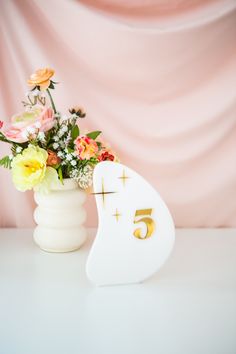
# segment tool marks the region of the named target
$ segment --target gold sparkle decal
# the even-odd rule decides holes
[[[105,196],[109,194],[113,194],[117,192],[113,191],[105,191],[104,182],[104,178],[102,178],[102,191],[100,192],[95,192],[91,194],[96,195],[101,195],[102,197],[103,203],[103,207],[105,207]]]
[[[112,215],[116,217],[116,221],[118,222],[119,221],[119,217],[121,217],[121,215],[118,211],[118,210],[117,208],[115,214]]]
[[[125,174],[125,170],[123,168],[123,171],[122,176],[118,177],[118,178],[122,180],[123,184],[123,186],[125,186],[126,180],[130,178],[131,177],[129,177]]]

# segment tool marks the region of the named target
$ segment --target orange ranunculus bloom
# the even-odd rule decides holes
[[[61,160],[57,155],[56,153],[51,150],[47,150],[48,155],[47,162],[47,166],[53,166],[58,164],[62,161]]]
[[[36,70],[36,72],[31,75],[29,81],[28,79],[28,84],[31,86],[40,86],[40,89],[46,89],[49,87],[50,83],[50,79],[54,74],[54,70],[49,68],[45,68],[41,69]]]

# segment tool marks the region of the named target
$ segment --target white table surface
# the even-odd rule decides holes
[[[44,253],[32,241],[32,230],[1,229],[0,234],[0,354],[7,354],[163,354],[236,354],[236,230],[230,229],[206,230],[178,230],[174,250],[169,260],[157,274],[143,284],[96,288],[90,284],[85,275],[85,262],[93,237],[94,231],[90,230],[90,236],[85,246],[77,252],[61,254]]]

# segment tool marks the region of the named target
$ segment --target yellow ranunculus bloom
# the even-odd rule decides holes
[[[24,149],[22,154],[18,154],[17,156],[13,158],[12,163],[12,172],[13,182],[16,188],[20,191],[25,191],[31,189],[42,181],[45,175],[46,169],[46,163],[48,156],[47,151],[43,149],[38,147],[31,146],[25,149]]]
[[[58,186],[61,182],[59,181],[57,172],[54,168],[49,166],[49,167],[46,168],[45,175],[41,183],[37,184],[34,188],[34,191],[44,194],[45,194],[49,193],[52,189]]]

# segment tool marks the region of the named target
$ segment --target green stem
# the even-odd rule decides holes
[[[4,133],[0,132],[0,141],[5,142],[11,144],[12,144],[12,141],[8,140],[3,134]]]
[[[48,88],[46,90],[48,94],[50,100],[54,113],[57,113],[55,105],[52,97],[50,92]]]

